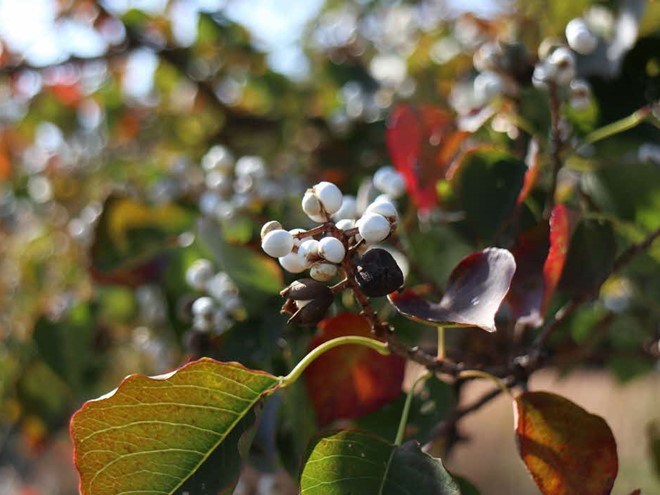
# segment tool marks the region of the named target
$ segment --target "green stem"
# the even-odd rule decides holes
[[[368,337],[354,336],[343,336],[328,341],[315,348],[306,355],[302,359],[287,376],[279,377],[280,386],[285,387],[290,385],[295,382],[309,365],[322,354],[337,346],[353,344],[368,347],[378,352],[383,355],[387,355],[390,353],[386,343]]]
[[[444,361],[446,356],[445,351],[445,326],[438,326],[437,329],[438,338],[437,347],[437,361]]]
[[[632,114],[598,129],[589,134],[584,140],[584,144],[592,144],[606,138],[633,128],[646,120],[651,113],[651,108],[647,106],[638,110]]]
[[[511,391],[504,381],[497,377],[489,373],[483,371],[477,370],[466,370],[459,373],[457,378],[461,379],[472,378],[482,378],[487,379],[495,383],[501,391],[510,395],[511,395]]]
[[[432,376],[432,372],[427,371],[427,372],[419,376],[412,385],[408,392],[400,420],[395,440],[394,445],[398,446],[402,444],[408,419],[415,388],[421,382]]]

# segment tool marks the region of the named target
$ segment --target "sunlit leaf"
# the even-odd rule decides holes
[[[523,392],[515,400],[516,433],[520,455],[543,495],[573,495],[579,493],[587,493],[591,495],[605,495],[610,493],[617,474],[618,466],[616,443],[609,426],[601,417],[589,413],[569,400],[558,395],[546,392]]]
[[[513,255],[508,250],[497,248],[488,248],[465,257],[451,273],[445,293],[439,303],[429,302],[411,291],[390,294],[388,298],[400,313],[412,319],[435,326],[475,326],[491,332],[496,330],[494,319],[502,301],[509,289],[516,267]]]
[[[460,490],[442,464],[440,460],[423,453],[416,442],[410,442],[398,447],[373,434],[357,430],[330,431],[315,438],[308,450],[300,478],[301,495],[341,495],[364,494],[395,495],[413,494],[436,495],[460,495]]]
[[[166,375],[151,378],[135,374],[125,379],[115,391],[99,399],[87,402],[72,418],[70,428],[75,450],[74,460],[80,476],[80,488],[83,495],[96,495],[124,493],[175,493],[208,459],[217,460],[216,476],[228,482],[235,481],[237,465],[230,459],[216,459],[214,452],[221,446],[234,457],[238,456],[236,435],[231,435],[237,427],[246,431],[254,419],[247,418],[261,397],[277,388],[277,378],[264,372],[252,371],[236,363],[222,363],[204,357]]]
[[[569,247],[571,232],[571,222],[570,213],[564,205],[559,204],[555,206],[552,212],[550,220],[550,227],[549,250],[546,260],[543,266],[544,292],[541,308],[541,314],[544,314],[550,303],[563,271]]]
[[[407,190],[420,211],[427,211],[437,204],[436,182],[445,176],[460,146],[467,134],[456,130],[452,116],[443,109],[428,105],[417,108],[409,105],[399,105],[392,112],[389,119],[386,134],[386,142],[393,164],[405,179]]]
[[[405,360],[397,355],[382,356],[375,351],[364,346],[344,345],[330,350],[322,355],[309,366],[305,373],[305,380],[319,423],[326,424],[336,419],[356,418],[374,411],[383,405],[396,399],[400,394],[404,376]],[[320,332],[310,343],[310,347],[314,348],[331,339],[347,335],[372,336],[369,322],[363,317],[353,313],[344,313],[319,323]]]

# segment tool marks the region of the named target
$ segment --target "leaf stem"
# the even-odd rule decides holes
[[[504,381],[497,377],[491,374],[484,371],[478,370],[466,370],[459,373],[458,376],[459,379],[474,378],[482,378],[487,379],[491,381],[496,384],[501,391],[510,395],[511,395],[511,391]]]
[[[597,129],[585,137],[584,144],[591,144],[617,134],[631,129],[644,122],[651,113],[651,106],[645,106],[628,116]]]
[[[400,446],[403,440],[412,402],[414,395],[414,391],[418,384],[431,377],[433,373],[428,371],[418,377],[409,389],[401,416],[394,444],[396,446]]]
[[[437,329],[438,340],[437,345],[437,361],[444,361],[446,356],[445,347],[445,326],[438,326]]]
[[[383,355],[391,354],[386,344],[370,337],[352,336],[343,336],[327,341],[310,351],[291,371],[288,375],[279,377],[280,386],[285,387],[290,385],[296,381],[310,364],[321,355],[333,348],[343,345],[360,345],[371,348]]]

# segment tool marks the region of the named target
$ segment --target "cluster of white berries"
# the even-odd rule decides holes
[[[353,196],[344,196],[335,184],[323,181],[317,184],[305,192],[302,199],[302,209],[309,218],[320,224],[327,224],[328,228],[308,231],[302,229],[284,230],[280,223],[273,220],[263,225],[261,232],[261,246],[265,253],[278,259],[281,266],[288,272],[299,273],[308,270],[311,278],[318,281],[329,281],[336,276],[348,250],[352,248],[362,249],[386,239],[395,228],[398,216],[396,208],[387,195],[381,195],[368,206],[358,219],[356,200]],[[400,176],[391,167],[382,169],[373,180],[382,188],[396,195],[402,194],[405,187]]]
[[[254,156],[245,156],[235,159],[231,152],[224,146],[215,145],[202,157],[201,164],[204,174],[204,180],[205,190],[200,194],[198,206],[201,212],[206,215],[222,222],[232,219],[238,212],[247,208],[256,203],[278,200],[283,196],[284,187],[269,176],[266,165],[260,157]]]
[[[242,318],[243,306],[236,285],[225,272],[215,270],[213,265],[208,259],[198,259],[190,265],[185,274],[186,281],[190,287],[205,294],[195,299],[192,304],[193,328],[198,331],[220,334],[232,326],[235,321]]]

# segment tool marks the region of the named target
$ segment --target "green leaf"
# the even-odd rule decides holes
[[[169,247],[174,247],[177,236],[191,228],[193,218],[189,211],[175,204],[149,205],[128,197],[112,195],[107,198],[97,226],[91,250],[92,270],[96,280],[100,282],[119,283],[132,286],[141,284],[159,276],[164,254]]]
[[[199,221],[199,234],[205,245],[210,249],[221,268],[228,274],[241,290],[250,293],[263,300],[264,296],[279,294],[283,284],[281,271],[277,263],[264,255],[259,254],[248,247],[243,245],[234,245],[226,242],[223,232],[215,222],[206,219]]]
[[[595,220],[585,219],[580,222],[571,238],[570,245],[559,284],[562,290],[576,294],[588,293],[598,288],[605,280],[611,271],[616,253],[616,239],[612,228],[610,224]]]
[[[567,399],[555,394],[544,392],[525,392],[515,398],[516,432],[520,455],[543,495],[570,495],[580,493],[587,493],[591,495],[607,495],[611,491],[618,469],[616,442],[608,425],[601,417],[591,414]]]
[[[89,401],[72,417],[70,430],[75,449],[74,459],[80,478],[80,490],[83,495],[114,495],[118,493],[175,493],[208,460],[216,466],[215,478],[226,484],[236,479],[238,466],[230,457],[236,457],[235,451],[241,435],[253,422],[250,413],[260,398],[276,389],[279,379],[269,374],[248,369],[237,363],[225,363],[203,358],[166,375],[151,378],[139,375],[128,376],[115,391],[97,400]],[[221,455],[221,459],[214,453],[219,447],[232,454]]]
[[[479,149],[466,153],[452,179],[454,190],[465,213],[466,217],[463,227],[471,237],[485,243],[490,242],[514,210],[518,196],[523,186],[525,174],[527,170],[525,163],[506,153],[499,151],[487,149]]]
[[[79,393],[83,392],[87,386],[91,385],[95,379],[100,357],[97,353],[93,352],[94,327],[90,307],[84,303],[72,308],[67,316],[60,321],[52,321],[42,316],[35,324],[33,337],[40,355],[50,367],[74,392]]]
[[[417,442],[409,442],[401,446],[392,445],[383,439],[370,433],[357,430],[338,430],[324,433],[315,439],[308,450],[301,475],[301,495],[347,495],[351,494],[408,495],[416,494],[433,495],[460,495],[460,490],[440,461],[422,452]]]

